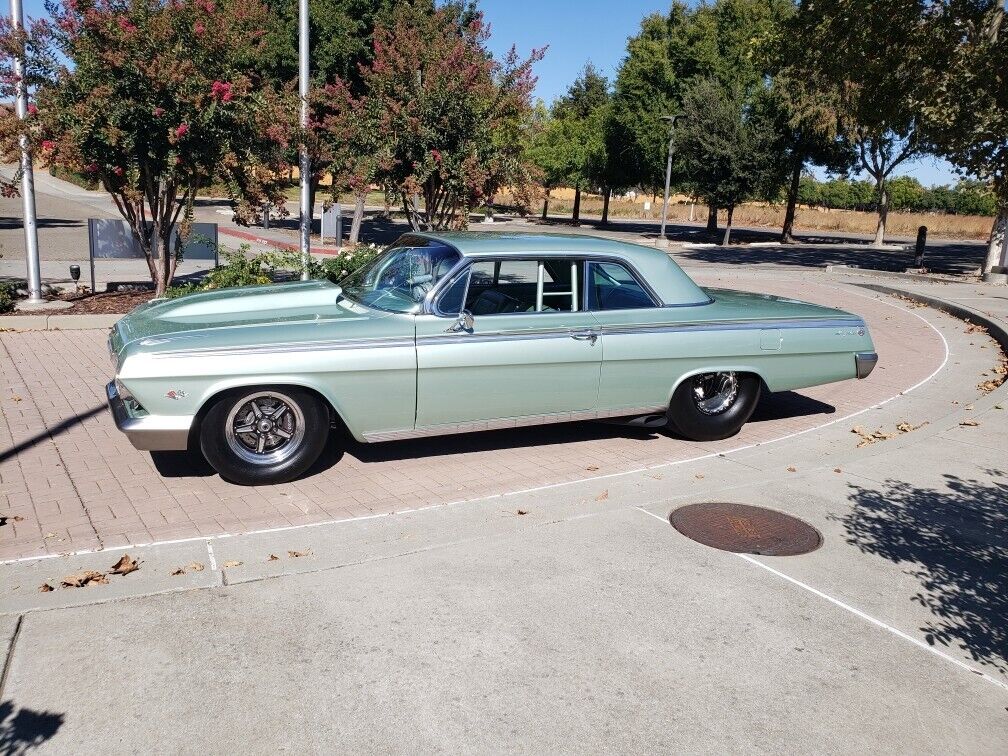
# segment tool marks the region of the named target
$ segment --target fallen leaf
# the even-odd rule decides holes
[[[833,472],[838,474],[842,473],[842,469],[840,468],[834,468]]]
[[[1002,410],[1004,409],[1002,405],[998,404],[993,406],[993,408],[997,410]]]
[[[193,562],[188,565],[187,568],[193,571],[200,572],[204,570],[204,565],[199,562]]]
[[[276,561],[280,558],[276,555],[271,553],[268,558],[268,561]]]
[[[304,551],[288,550],[288,556],[291,558],[298,558],[306,556],[311,555],[311,548]]]
[[[967,420],[960,422],[960,426],[974,427],[979,426],[979,422],[975,420]]]
[[[695,475],[695,477],[698,481],[699,480],[704,478],[704,475],[699,473]]]
[[[598,466],[593,465],[588,467],[585,470],[593,472],[599,470]]]
[[[22,401],[22,397],[16,395],[12,397],[12,398],[14,402],[20,402]]]
[[[240,566],[244,563],[238,560],[229,560],[224,563],[223,567],[228,568],[232,568]]]
[[[792,472],[793,473],[797,471],[795,467],[791,466],[790,466],[786,468],[788,472]]]
[[[660,480],[664,478],[662,473],[657,473],[650,476],[651,477],[656,480]]]
[[[69,588],[75,588],[98,584],[108,584],[108,579],[105,574],[91,570],[87,570],[64,577],[61,582],[61,586]]]
[[[53,586],[47,583],[43,583],[38,590],[40,593],[52,592],[54,590]]]
[[[519,509],[517,511],[517,515],[527,515],[529,511],[525,510]]]
[[[127,554],[125,554],[111,567],[111,574],[116,574],[124,576],[129,574],[132,572],[139,570],[139,563]]]
[[[605,491],[604,491],[594,499],[597,501],[601,501],[606,500],[609,498],[609,492],[607,488]]]
[[[12,518],[14,522],[20,522],[24,521],[24,517],[19,515],[16,515]]]
[[[185,574],[185,567],[178,567],[173,570],[170,573],[171,576],[179,576]]]

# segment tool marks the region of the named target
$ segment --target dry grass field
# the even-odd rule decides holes
[[[989,236],[993,219],[985,216],[889,212],[886,236],[914,237],[920,225],[928,226],[929,237],[986,240]],[[799,207],[796,212],[795,227],[796,232],[809,231],[842,232],[866,235],[874,234],[877,222],[877,214],[866,212]],[[785,209],[783,205],[754,204],[736,207],[733,220],[736,225],[773,229],[782,227]],[[613,198],[610,203],[610,218],[661,218],[661,197],[653,201],[649,212],[645,213],[642,198],[638,197],[635,201]],[[565,192],[559,196],[550,197],[549,215],[570,215],[573,205],[573,192]],[[691,220],[691,205],[682,198],[677,198],[677,202],[670,203],[668,218],[674,222]],[[602,197],[594,195],[582,195],[581,216],[602,216]],[[707,218],[706,206],[698,204],[693,207],[693,221],[705,222]],[[718,219],[724,224],[725,216],[723,210]],[[543,208],[539,204],[537,214]]]

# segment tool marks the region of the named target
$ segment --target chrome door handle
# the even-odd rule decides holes
[[[589,341],[593,346],[599,336],[596,332],[589,330],[584,330],[582,331],[571,331],[569,335],[572,338],[576,340]]]

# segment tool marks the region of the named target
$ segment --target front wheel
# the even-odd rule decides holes
[[[761,383],[759,377],[751,373],[715,372],[690,376],[682,381],[673,394],[668,411],[668,418],[671,427],[690,440],[699,441],[721,440],[736,435],[754,411],[760,397]]]
[[[204,416],[200,429],[200,447],[207,460],[224,479],[243,485],[273,484],[290,481],[302,474],[318,459],[326,443],[329,427],[327,407],[312,393],[292,387],[264,387],[243,389],[225,394],[218,398]]]

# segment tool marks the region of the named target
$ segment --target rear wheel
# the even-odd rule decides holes
[[[674,393],[668,411],[669,424],[685,437],[697,441],[721,440],[736,435],[754,411],[760,396],[761,382],[757,375],[725,371],[700,374],[689,377],[682,381]]]
[[[204,416],[200,429],[200,447],[207,460],[223,478],[242,485],[270,484],[290,481],[303,473],[317,460],[325,445],[329,430],[328,409],[313,393],[292,387],[260,387],[230,392],[218,398]]]

